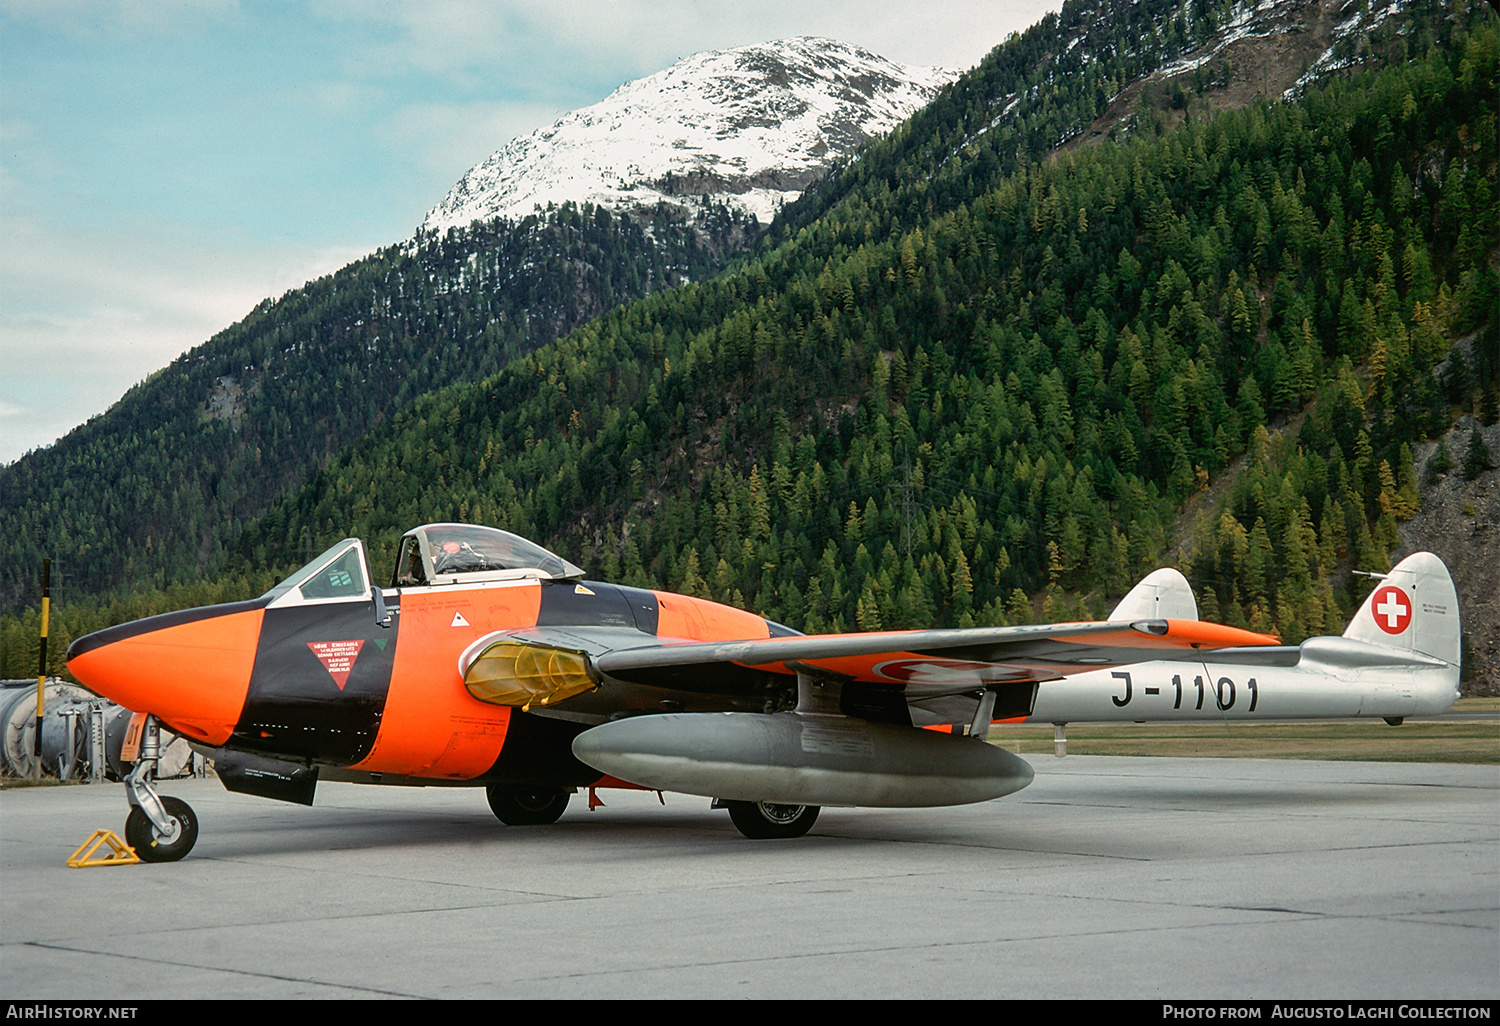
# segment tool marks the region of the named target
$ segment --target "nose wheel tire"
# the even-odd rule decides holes
[[[162,797],[161,802],[173,825],[168,832],[160,832],[141,808],[133,807],[128,816],[125,829],[126,840],[141,861],[157,863],[181,860],[195,845],[198,834],[198,822],[195,813],[187,803],[173,797]]]
[[[818,806],[793,805],[764,802],[726,801],[724,803],[734,824],[745,837],[752,839],[768,839],[800,837],[806,834],[814,824],[820,811]]]
[[[502,822],[511,826],[552,824],[557,821],[566,809],[570,795],[566,792],[540,791],[530,792],[507,790],[491,786],[486,788],[486,796],[492,812]]]

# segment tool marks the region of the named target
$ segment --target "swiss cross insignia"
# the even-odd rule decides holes
[[[1371,609],[1376,625],[1383,631],[1392,635],[1399,635],[1406,631],[1410,624],[1414,605],[1408,596],[1401,588],[1391,585],[1386,585],[1378,588],[1373,597]]]

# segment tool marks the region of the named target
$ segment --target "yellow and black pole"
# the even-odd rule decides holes
[[[34,753],[36,757],[37,775],[41,776],[41,762],[45,688],[48,666],[48,644],[50,601],[50,558],[44,558],[42,568],[42,589],[40,623],[39,658],[36,705],[36,716],[34,740]]]

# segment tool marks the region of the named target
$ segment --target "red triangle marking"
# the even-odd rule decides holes
[[[324,665],[340,690],[344,688],[350,673],[364,643],[362,639],[356,640],[325,642],[310,642],[306,644]]]

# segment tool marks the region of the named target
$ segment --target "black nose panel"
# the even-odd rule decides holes
[[[377,627],[373,600],[352,602],[296,606],[266,611],[245,708],[230,743],[238,749],[349,766],[366,756],[373,745],[388,694],[398,632]]]

